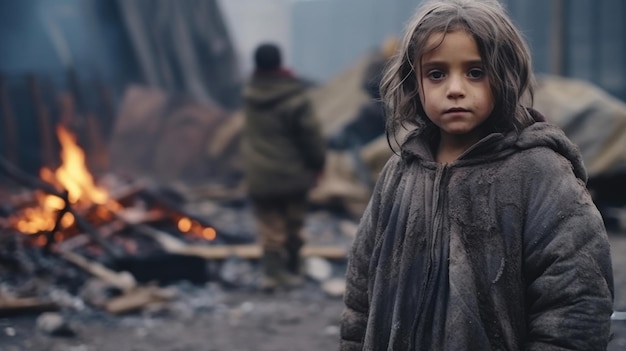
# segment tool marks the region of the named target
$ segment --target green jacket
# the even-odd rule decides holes
[[[315,173],[320,172],[324,166],[325,156],[325,143],[310,100],[307,94],[307,87],[305,83],[287,74],[279,72],[271,74],[255,74],[244,91],[244,104],[245,124],[242,134],[242,155],[244,159],[244,168],[249,194],[253,196],[263,196],[286,195],[307,191],[313,183]]]

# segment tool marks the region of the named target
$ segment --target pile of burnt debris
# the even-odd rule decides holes
[[[42,329],[54,329],[54,333],[65,333],[58,315],[43,313],[53,311],[96,312],[114,316],[131,313],[148,313],[179,308],[182,303],[193,311],[212,306],[211,292],[233,289],[256,289],[259,272],[260,246],[256,243],[255,226],[248,200],[243,196],[218,199],[194,199],[190,189],[160,186],[144,180],[122,180],[112,176],[104,177],[97,188],[107,195],[100,199],[85,195],[90,201],[72,198],[71,186],[43,180],[26,174],[2,159],[0,166],[13,184],[0,188],[3,194],[0,211],[0,317],[29,313],[42,313]],[[356,221],[348,216],[321,208],[313,208],[309,214],[305,226],[309,244],[303,248],[309,282],[327,295],[337,297],[342,295],[346,253],[356,230]],[[45,212],[47,206],[55,211]],[[43,327],[49,324],[57,327]]]

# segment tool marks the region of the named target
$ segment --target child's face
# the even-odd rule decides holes
[[[441,129],[442,140],[464,140],[471,139],[477,142],[482,136],[479,127],[490,115],[494,108],[494,99],[476,42],[472,36],[462,29],[445,34],[442,40],[443,33],[434,33],[428,40],[427,46],[434,46],[441,43],[436,49],[422,57],[421,67],[418,67],[418,78],[421,83],[420,98],[428,118]]]

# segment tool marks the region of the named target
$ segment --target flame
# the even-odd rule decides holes
[[[75,136],[67,129],[59,124],[56,130],[61,147],[60,155],[62,163],[55,171],[45,167],[40,170],[40,178],[58,188],[67,190],[70,203],[77,208],[87,208],[88,206],[110,204],[108,193],[95,185],[91,174],[86,167],[84,151],[78,146]],[[63,200],[59,197],[38,191],[35,195],[38,206],[25,209],[10,218],[11,226],[25,234],[32,234],[53,230],[58,213],[65,205]],[[71,213],[66,213],[60,221],[61,228],[67,228],[74,224],[75,218]]]
[[[106,192],[94,185],[93,177],[87,169],[85,162],[85,155],[83,150],[77,145],[75,136],[62,126],[57,126],[57,134],[62,147],[61,156],[62,164],[55,172],[55,178],[58,182],[60,186],[68,191],[70,202],[75,204],[79,201],[87,201],[93,204],[104,204],[108,201],[108,196]]]

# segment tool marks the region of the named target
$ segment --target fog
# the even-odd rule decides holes
[[[416,0],[270,0],[219,0],[229,30],[241,61],[242,73],[249,74],[251,67],[251,58],[254,47],[263,41],[272,41],[284,48],[286,64],[308,78],[322,82],[348,67],[369,51],[377,48],[386,37],[398,35],[413,9],[420,1]]]
[[[274,41],[284,48],[287,64],[301,74],[319,81],[325,81],[352,64],[368,51],[378,46],[386,37],[399,34],[420,0],[220,0],[219,2],[238,55],[243,74],[249,74],[253,47],[262,41]],[[626,98],[626,25],[623,20],[626,16],[626,2],[619,0],[594,1],[590,0],[506,0],[502,2],[514,21],[522,30],[531,48],[537,74],[556,74],[590,81],[622,99]]]

